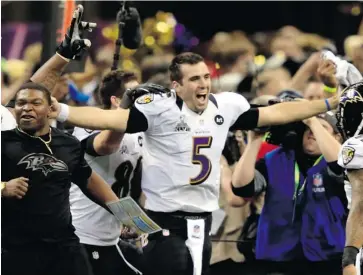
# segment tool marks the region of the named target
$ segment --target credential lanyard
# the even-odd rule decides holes
[[[303,183],[299,189],[300,183],[300,172],[299,167],[296,161],[295,160],[294,171],[294,179],[295,183],[294,187],[293,203],[294,205],[293,210],[293,214],[292,221],[293,223],[295,219],[295,215],[297,204],[298,198],[301,198],[301,196],[305,188],[307,179],[307,175],[306,177],[303,182]],[[315,165],[319,164],[323,157],[323,155],[321,155],[314,163],[312,167],[317,166]]]

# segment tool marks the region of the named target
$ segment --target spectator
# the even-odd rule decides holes
[[[233,190],[235,194],[245,198],[252,197],[266,190],[265,203],[260,218],[257,237],[256,254],[256,259],[267,261],[262,274],[271,274],[268,272],[282,272],[282,274],[341,274],[340,267],[340,261],[344,246],[345,234],[345,222],[347,213],[345,207],[346,202],[342,172],[337,165],[337,158],[340,145],[333,114],[327,113],[324,117],[305,120],[304,122],[308,127],[304,132],[300,146],[292,150],[280,148],[269,153],[255,164],[257,154],[262,142],[262,136],[249,131],[249,142],[244,153],[236,167],[233,176]],[[301,263],[297,269],[297,263]]]
[[[266,95],[270,95],[275,96],[283,90],[287,89],[291,80],[291,75],[284,67],[280,67],[275,69],[267,69],[263,71],[256,76],[256,79],[253,84],[253,87],[255,87],[257,96]]]
[[[324,88],[324,84],[321,82],[314,81],[310,81],[307,86],[304,92],[304,98],[308,100],[324,99],[325,97]]]
[[[353,35],[355,36],[350,36],[345,39],[344,46],[345,52],[347,56],[352,62],[355,67],[363,74],[363,36],[361,35]]]

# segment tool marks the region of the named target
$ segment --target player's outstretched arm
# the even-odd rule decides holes
[[[120,109],[112,110],[105,110],[95,107],[77,107],[69,106],[65,104],[59,103],[52,97],[52,113],[50,114],[50,118],[55,118],[62,123],[66,121],[76,126],[89,129],[96,130],[112,130],[117,131],[124,132],[126,131],[129,114],[129,110]]]
[[[285,124],[296,121],[300,121],[334,109],[338,106],[339,100],[339,96],[335,96],[328,99],[320,100],[304,101],[306,100],[287,102],[281,103],[266,107],[259,108],[259,112],[258,127],[266,126],[271,125],[278,125]]]
[[[343,257],[343,262],[344,274],[355,274],[353,273],[349,273],[349,269],[351,269],[354,264],[356,260],[356,256],[363,245],[363,192],[363,168],[358,170],[354,170],[348,171],[348,177],[350,182],[352,186],[352,202],[346,226],[346,246],[344,250]]]

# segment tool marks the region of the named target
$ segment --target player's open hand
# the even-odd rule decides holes
[[[58,116],[61,110],[61,106],[60,104],[55,97],[51,97],[51,111],[48,116],[49,119],[56,119]]]
[[[121,238],[126,240],[129,239],[134,239],[138,238],[138,234],[133,230],[125,226],[124,226],[121,231]]]
[[[14,179],[7,182],[4,188],[1,193],[3,197],[9,198],[13,198],[22,199],[26,194],[28,190],[28,184],[29,178],[20,177]]]
[[[325,85],[332,88],[336,88],[338,85],[338,81],[336,77],[335,78],[336,70],[336,65],[330,60],[326,60],[321,60],[319,64],[319,66],[317,70],[319,76],[324,84]]]
[[[84,52],[91,46],[91,41],[87,39],[83,39],[83,35],[84,31],[92,32],[90,31],[98,25],[95,23],[82,21],[84,9],[82,5],[78,5],[76,9],[73,14],[71,24],[66,34],[64,39],[61,43],[57,49],[57,53],[62,56],[68,59],[74,59],[79,60]]]

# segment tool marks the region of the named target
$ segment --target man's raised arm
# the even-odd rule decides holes
[[[44,86],[50,91],[53,89],[59,79],[60,76],[62,72],[70,61],[65,58],[62,57],[58,54],[56,54],[48,60],[44,65],[39,68],[31,78],[30,80],[33,82],[40,84]]]
[[[71,24],[63,40],[57,49],[56,54],[52,57],[31,77],[31,81],[40,84],[44,86],[51,91],[54,87],[58,80],[62,72],[72,58],[76,60],[80,59],[85,50],[91,46],[91,42],[87,39],[82,39],[81,34],[82,31],[90,31],[97,25],[94,23],[86,22],[82,21],[83,9],[83,5],[78,5],[76,10],[74,11]]]

